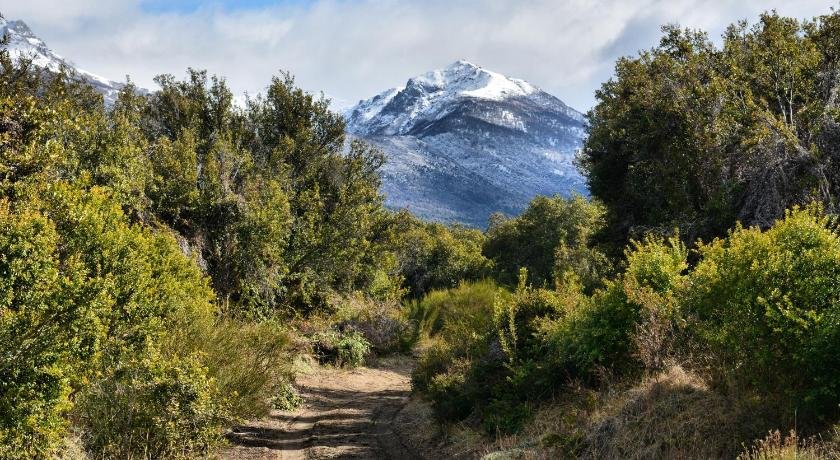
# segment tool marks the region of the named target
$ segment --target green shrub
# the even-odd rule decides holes
[[[252,322],[221,318],[194,318],[189,325],[184,325],[179,333],[175,333],[168,337],[165,349],[171,350],[180,355],[199,353],[208,375],[212,379],[227,402],[228,413],[232,419],[251,419],[265,415],[270,409],[272,398],[293,379],[291,342],[290,335],[283,326],[276,321]]]
[[[368,354],[371,348],[370,344],[363,335],[355,331],[351,331],[340,335],[336,343],[337,357],[337,364],[341,366],[356,367],[363,365],[365,358]]]
[[[27,188],[29,200],[12,209],[5,202],[0,209],[0,267],[0,357],[0,433],[5,457],[48,457],[66,430],[68,413],[88,449],[96,455],[127,457],[149,453],[163,456],[208,448],[220,439],[221,429],[234,419],[264,414],[274,387],[288,378],[288,338],[278,325],[234,322],[216,319],[212,292],[196,263],[185,257],[172,236],[128,224],[119,207],[100,189],[81,190],[58,181],[46,188]]]
[[[444,421],[462,420],[472,412],[475,402],[468,393],[468,374],[470,367],[470,361],[463,359],[458,359],[453,362],[449,362],[445,370],[432,376],[425,390],[432,402],[432,407],[437,418]]]
[[[485,416],[482,422],[482,426],[486,433],[492,435],[499,435],[515,433],[521,429],[524,424],[532,415],[532,411],[528,403],[520,401],[507,399],[499,399],[491,401],[484,411]]]
[[[176,326],[175,318],[186,319],[213,314],[212,293],[197,266],[182,255],[173,238],[128,224],[119,207],[101,189],[81,190],[59,182],[44,187],[27,188],[28,202],[18,202],[14,211],[5,206],[0,217],[0,225],[5,226],[0,249],[4,275],[0,283],[4,305],[0,305],[0,347],[4,348],[0,372],[4,373],[0,395],[2,437],[22,455],[38,456],[47,454],[65,425],[60,416],[72,407],[71,394],[112,375],[117,364],[155,351],[166,332],[165,325]]]
[[[795,208],[768,230],[737,228],[724,240],[716,240],[700,248],[702,259],[691,274],[685,302],[685,313],[691,321],[689,328],[710,359],[708,370],[717,382],[748,388],[779,400],[784,408],[802,415],[837,416],[840,397],[840,355],[836,352],[840,339],[840,239],[834,219],[825,216],[818,207]]]
[[[0,205],[0,271],[3,275],[0,281],[0,398],[0,457],[46,457],[55,443],[60,439],[66,427],[62,414],[70,405],[69,396],[74,367],[83,367],[96,351],[96,344],[101,332],[96,322],[98,311],[107,305],[107,298],[92,289],[86,290],[83,267],[79,260],[70,260],[62,268],[58,246],[60,240],[53,222],[38,212],[13,212],[5,202]]]
[[[440,337],[445,340],[455,343],[466,340],[468,342],[473,341],[472,336],[480,336],[490,331],[493,325],[492,315],[494,302],[509,297],[508,293],[489,280],[473,282],[462,282],[456,288],[432,291],[419,301],[408,301],[408,319],[415,324],[418,334],[425,337]]]
[[[298,393],[290,382],[284,382],[283,384],[279,385],[274,396],[271,400],[272,408],[287,411],[291,411],[296,409],[302,405],[304,401],[302,397]]]
[[[487,358],[491,343],[496,337],[493,321],[493,301],[509,298],[510,294],[491,281],[463,282],[455,289],[432,291],[419,301],[408,302],[408,316],[415,325],[418,335],[429,340],[424,349],[412,374],[412,385],[415,390],[425,391],[436,375],[444,373],[459,360],[468,361]],[[500,349],[498,358],[502,359]]]
[[[547,320],[555,320],[565,315],[566,311],[560,297],[556,292],[543,289],[537,289],[526,285],[527,277],[527,270],[523,268],[520,272],[519,285],[513,297],[509,300],[497,299],[494,305],[494,321],[500,344],[512,362],[520,362],[538,358],[537,354],[541,344],[541,338],[539,334],[542,323]]]
[[[566,272],[574,272],[587,288],[593,288],[600,284],[600,279],[610,271],[609,261],[596,249],[590,247],[593,234],[602,228],[604,221],[604,207],[577,195],[571,198],[539,196],[533,199],[526,210],[515,218],[507,218],[498,214],[491,217],[483,252],[494,263],[494,271],[500,282],[512,286],[517,283],[520,268],[528,269],[530,283],[538,287],[549,288],[553,286],[555,278],[564,276]]]
[[[485,238],[484,234],[477,230],[459,226],[448,227],[437,223],[426,223],[418,220],[407,213],[403,212],[396,215],[393,223],[395,235],[394,249],[397,255],[399,274],[403,277],[408,293],[415,297],[419,297],[434,289],[443,289],[456,287],[459,282],[466,280],[477,280],[489,274],[491,263],[482,253],[482,248]]]
[[[449,422],[465,419],[487,399],[484,395],[506,378],[503,367],[504,355],[499,346],[493,320],[493,302],[509,298],[510,294],[491,281],[471,282],[462,283],[456,288],[443,291],[433,291],[421,300],[409,304],[410,313],[423,337],[423,351],[412,374],[412,389],[425,393],[430,398],[435,416],[442,421]]]
[[[672,291],[683,285],[687,253],[685,248],[676,238],[665,240],[660,238],[648,237],[642,242],[635,242],[626,252],[627,267],[624,274],[615,280],[607,282],[605,288],[597,291],[589,299],[580,299],[565,320],[554,323],[546,333],[551,359],[556,359],[555,364],[571,376],[591,378],[600,370],[615,372],[629,371],[640,366],[637,335],[648,316],[647,311],[664,311],[671,316],[675,308]]]
[[[175,457],[204,452],[221,440],[221,426],[230,419],[226,409],[226,402],[215,381],[208,376],[208,372],[198,359],[169,359],[153,354],[137,362],[120,362],[111,375],[87,387],[79,399],[75,411],[79,417],[77,421],[86,431],[85,443],[89,449],[106,458],[130,458],[141,455],[150,458]]]
[[[370,345],[371,351],[379,355],[386,355],[392,353],[409,351],[414,342],[412,329],[397,300],[393,299],[385,300],[377,300],[358,294],[337,299],[338,307],[336,313],[332,314],[329,320],[336,329],[343,331],[355,331],[363,335]]]
[[[357,367],[363,365],[366,357],[369,353],[371,349],[371,345],[361,333],[352,330],[344,332],[329,330],[315,334],[313,338],[313,350],[316,357],[322,364],[329,364],[337,366],[350,367]]]
[[[453,364],[456,354],[449,343],[443,340],[437,340],[423,350],[412,373],[412,389],[415,391],[426,391],[436,375],[444,373]]]

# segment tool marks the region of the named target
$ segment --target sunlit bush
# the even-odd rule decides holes
[[[725,239],[716,240],[700,248],[702,259],[690,276],[690,286],[687,290],[685,312],[691,321],[688,327],[709,358],[707,369],[716,381],[749,388],[783,400],[783,406],[803,414],[824,416],[837,415],[840,398],[840,355],[836,352],[840,339],[840,239],[834,219],[825,216],[818,207],[795,208],[768,230],[737,228]]]

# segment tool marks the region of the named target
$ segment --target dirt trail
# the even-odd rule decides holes
[[[232,447],[221,454],[223,459],[265,459],[354,458],[417,459],[422,457],[407,445],[394,428],[394,421],[407,402],[410,394],[410,359],[396,359],[374,366],[350,370],[334,369],[322,369],[298,379],[299,389],[306,402],[303,407],[294,412],[274,411],[265,419],[234,428],[230,436]]]

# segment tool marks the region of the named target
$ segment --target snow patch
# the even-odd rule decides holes
[[[24,22],[19,20],[10,21],[0,18],[0,36],[8,36],[9,42],[4,46],[11,58],[16,60],[21,58],[30,60],[34,66],[53,72],[59,72],[63,67],[75,71],[80,79],[92,85],[105,96],[106,103],[113,103],[117,93],[123,85],[82,69],[77,68],[70,62],[48,48],[44,41],[36,36]]]

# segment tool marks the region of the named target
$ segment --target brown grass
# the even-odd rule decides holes
[[[767,431],[765,423],[751,405],[711,391],[703,380],[678,366],[669,366],[665,370],[634,385],[619,383],[604,391],[595,391],[584,388],[568,388],[551,403],[540,408],[535,417],[518,435],[499,438],[484,452],[493,453],[493,458],[541,459],[546,458],[619,458],[626,459],[661,458],[734,458],[744,450],[744,440],[754,439]]]
[[[671,366],[659,374],[616,396],[594,418],[587,437],[584,458],[710,458],[733,457],[740,449],[742,437],[737,434],[743,427],[737,404],[718,394],[710,391],[703,380],[687,372],[679,366]]]
[[[805,439],[799,438],[793,429],[787,436],[782,436],[778,430],[771,431],[766,437],[755,442],[753,446],[738,456],[738,460],[807,460],[840,459],[840,437],[836,427],[834,432],[826,438],[820,437],[813,437]]]

